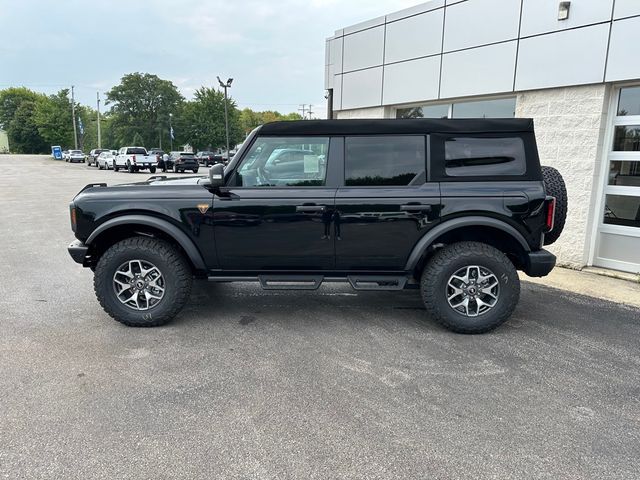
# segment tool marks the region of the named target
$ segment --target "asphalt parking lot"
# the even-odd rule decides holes
[[[496,332],[478,336],[454,335],[429,321],[416,292],[355,292],[347,287],[331,285],[314,292],[264,292],[252,284],[196,284],[191,301],[174,324],[156,329],[130,329],[108,318],[94,297],[91,272],[74,263],[65,250],[71,239],[67,204],[84,184],[101,181],[112,183],[146,179],[148,174],[115,173],[39,157],[0,157],[0,363],[0,475],[9,478],[254,478],[259,479],[402,478],[625,479],[640,478],[640,310],[528,283],[523,284],[522,299],[512,319]]]

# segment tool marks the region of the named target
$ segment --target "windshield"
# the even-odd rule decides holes
[[[70,153],[73,154],[82,154],[82,151],[80,150],[71,150]]]
[[[194,154],[192,153],[182,153],[179,155],[183,158],[194,158]]]

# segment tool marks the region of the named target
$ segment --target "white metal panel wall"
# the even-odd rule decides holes
[[[385,63],[391,63],[441,53],[444,9],[439,9],[434,11],[413,16],[387,24],[385,46]]]
[[[513,41],[467,50],[445,54],[442,61],[441,87],[440,94],[441,98],[466,96],[479,94],[507,92],[512,90],[517,41]]]
[[[583,26],[611,20],[613,7],[613,0],[571,0],[569,18],[565,20],[558,20],[559,0],[523,0],[522,20],[520,36],[523,37]]]
[[[426,3],[336,31],[336,36],[329,39],[329,60],[326,64],[326,86],[334,88],[335,108],[355,108],[385,104],[420,102],[429,99],[446,99],[467,96],[625,80],[640,79],[640,69],[635,46],[640,44],[640,0],[572,0],[568,20],[558,21],[559,0],[433,0]],[[434,97],[434,66],[439,60],[441,64],[438,95]],[[338,75],[345,73],[346,83],[336,87]],[[355,87],[365,85],[378,91],[362,92]],[[341,87],[343,104],[339,107],[336,89]],[[349,72],[369,70],[373,72],[353,76]],[[431,61],[416,61],[432,57]]]
[[[384,26],[379,26],[344,36],[343,71],[347,72],[360,69],[382,65],[383,61],[384,39]]]
[[[396,104],[409,102],[434,100],[438,98],[439,77],[440,69],[440,55],[384,66],[383,100],[383,104]]]
[[[520,0],[468,0],[451,6],[446,9],[446,20],[444,40],[444,52],[484,45],[507,40],[517,39],[520,11]]]
[[[609,27],[608,23],[594,26],[564,31],[520,40],[515,86],[515,90],[524,90],[603,82]]]
[[[383,67],[374,68],[347,73],[343,75],[342,91],[342,109],[360,108],[367,106],[381,106],[382,78]]]
[[[609,55],[605,80],[609,82],[614,81],[625,80],[631,78],[640,78],[640,63],[638,60],[638,45],[640,45],[640,16],[626,19],[613,22],[611,33]],[[639,5],[640,0],[636,0]]]
[[[618,19],[622,18],[636,15],[640,15],[640,1],[636,0],[615,0],[614,15],[614,19]]]

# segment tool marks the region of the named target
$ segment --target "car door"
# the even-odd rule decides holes
[[[345,137],[344,170],[344,181],[336,193],[336,212],[333,224],[336,235],[336,270],[402,271],[413,247],[424,234],[438,222],[440,213],[440,184],[427,181],[426,135],[378,135]]]
[[[338,174],[336,168],[340,163],[332,158],[343,153],[341,139],[334,141],[327,137],[280,137],[258,136],[227,180],[227,184],[213,199],[215,242],[220,266],[226,270],[263,271],[328,270],[333,269],[335,260],[334,241],[333,236],[327,233],[333,213]],[[285,173],[269,169],[271,155],[284,148],[302,149],[308,152],[300,164]]]

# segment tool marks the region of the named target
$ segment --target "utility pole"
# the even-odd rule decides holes
[[[305,119],[306,108],[306,104],[302,104],[301,106],[298,110],[302,112],[302,118]]]
[[[98,148],[101,149],[101,127],[100,120],[101,122],[100,107],[100,101],[99,92],[97,92],[97,136]]]
[[[313,105],[309,104],[308,112],[309,118],[310,121],[312,118],[312,113],[313,115],[312,108]]]
[[[71,92],[72,114],[72,118],[74,134],[75,149],[77,150],[78,148],[78,139],[76,126],[75,107],[74,91],[74,87],[72,84],[71,88]]]
[[[227,102],[228,104],[227,95],[227,89],[230,88],[233,80],[233,78],[229,78],[226,83],[222,82],[219,76],[217,77],[219,84],[224,90],[224,96],[225,118],[226,142],[227,161],[230,161],[230,153],[229,136],[228,113],[228,109]]]

